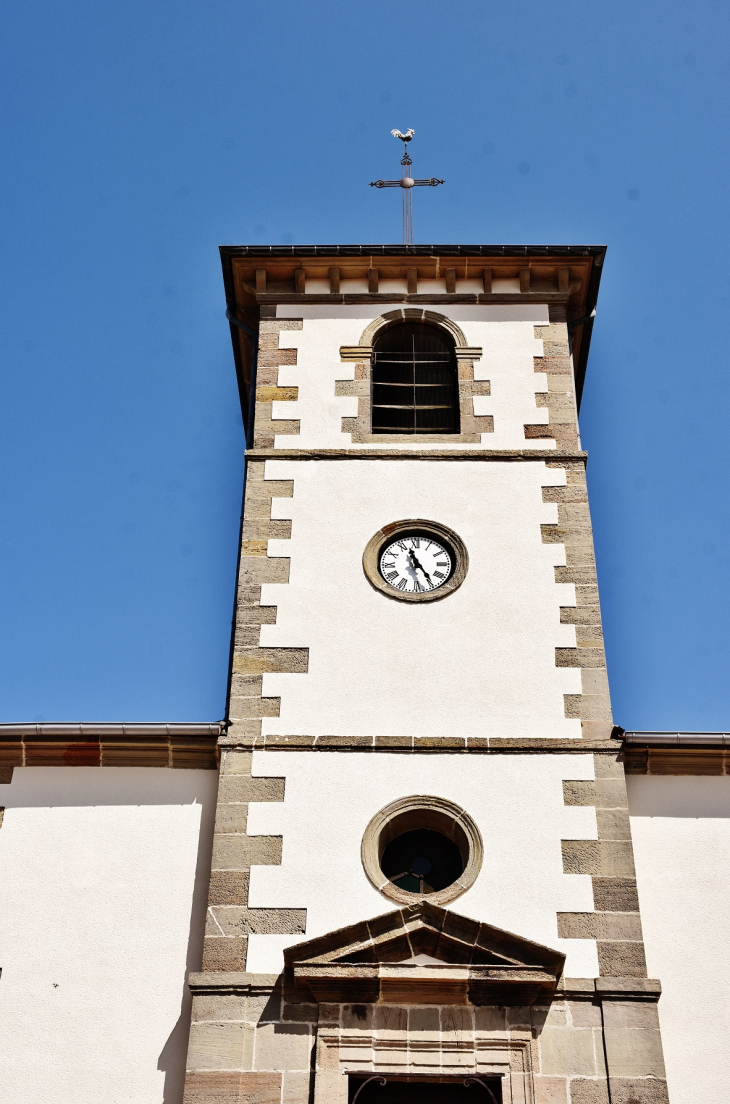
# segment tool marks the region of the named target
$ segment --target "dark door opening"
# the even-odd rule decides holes
[[[452,1080],[439,1080],[435,1078],[427,1078],[419,1080],[401,1080],[384,1075],[354,1076],[349,1077],[349,1104],[362,1104],[502,1104],[501,1079],[486,1077],[463,1077]]]

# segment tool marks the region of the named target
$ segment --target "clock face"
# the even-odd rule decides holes
[[[404,593],[421,593],[436,590],[450,579],[455,568],[454,555],[445,546],[426,535],[406,534],[398,537],[385,547],[380,556],[379,567],[380,574],[386,583],[395,590]]]

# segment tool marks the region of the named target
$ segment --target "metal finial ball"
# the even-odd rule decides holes
[[[403,188],[412,188],[414,185],[414,179],[410,177],[403,177],[400,182],[400,186]]]

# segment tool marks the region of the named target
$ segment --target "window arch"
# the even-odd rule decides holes
[[[454,342],[450,335],[440,327],[417,321],[405,321],[387,327],[378,334],[373,345],[372,370],[372,432],[402,434],[460,433],[458,374]]]

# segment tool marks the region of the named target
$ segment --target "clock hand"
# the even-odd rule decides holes
[[[411,548],[409,552],[414,567],[419,568],[423,573],[427,580],[431,583],[431,579],[429,574],[425,570],[422,566],[420,562],[415,555],[415,554]]]

